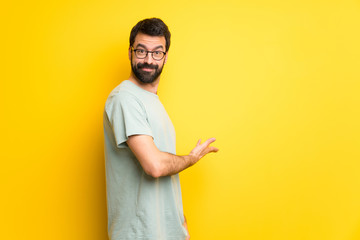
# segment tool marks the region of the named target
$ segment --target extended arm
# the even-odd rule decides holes
[[[154,178],[171,175],[178,173],[194,164],[207,154],[211,152],[217,152],[218,149],[209,145],[216,140],[212,137],[201,144],[201,140],[199,140],[196,146],[189,154],[184,156],[180,156],[160,151],[156,146],[151,136],[143,135],[133,135],[128,138],[127,143],[129,147],[132,151],[140,163],[144,170],[147,174],[153,176]]]

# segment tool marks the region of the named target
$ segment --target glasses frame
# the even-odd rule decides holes
[[[166,53],[166,52],[155,50],[157,51],[150,51],[143,49],[134,49],[132,46],[131,48],[133,52],[134,52],[136,57],[139,59],[144,59],[149,55],[147,54],[151,53],[151,57],[156,61],[160,61],[161,60],[165,57]],[[154,52],[162,52],[164,54],[162,58],[160,59],[155,59],[153,55]],[[138,57],[136,53],[137,50],[141,50],[146,52],[146,55],[143,57]]]

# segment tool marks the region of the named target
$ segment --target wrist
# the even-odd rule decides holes
[[[187,154],[188,162],[189,162],[189,166],[191,166],[195,164],[198,160],[196,156],[191,153],[188,155]]]

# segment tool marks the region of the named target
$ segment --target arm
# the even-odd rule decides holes
[[[201,140],[199,140],[196,146],[189,154],[184,156],[180,156],[160,151],[156,146],[151,136],[143,135],[133,135],[128,138],[127,143],[129,147],[136,157],[147,174],[152,176],[155,178],[171,175],[178,173],[191,166],[197,162],[203,157],[207,154],[211,152],[217,152],[218,149],[209,145],[216,140],[212,137],[201,144]]]

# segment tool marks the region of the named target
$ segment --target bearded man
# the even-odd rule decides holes
[[[199,140],[196,146],[188,155],[182,156],[176,155],[175,146],[175,131],[170,119],[157,94],[161,73],[167,60],[170,43],[170,33],[165,23],[156,17],[139,21],[133,28],[130,35],[129,58],[131,65],[131,75],[111,92],[105,104],[104,117],[105,154],[108,218],[108,233],[111,240],[127,239],[132,240],[180,240],[189,239],[187,224],[183,212],[181,192],[178,173],[193,165],[208,153],[218,151],[218,149],[209,145],[216,140],[212,137],[203,143]]]

